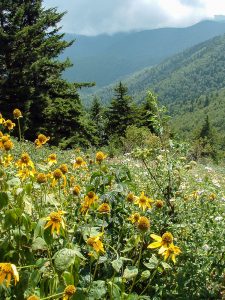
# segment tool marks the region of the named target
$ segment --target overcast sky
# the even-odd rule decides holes
[[[201,20],[208,18],[213,18],[214,15],[225,15],[225,0],[44,0],[44,6],[49,7],[58,7],[58,11],[68,11],[62,22],[64,32],[88,35],[95,35],[103,33],[107,33],[111,34],[116,32],[156,28],[172,26],[182,27],[194,24]]]

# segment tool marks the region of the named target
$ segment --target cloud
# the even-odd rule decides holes
[[[116,32],[125,31],[146,29],[173,26],[187,26],[206,18],[213,17],[214,14],[225,14],[225,1],[221,0],[73,0],[75,1],[67,0],[45,0],[44,3],[46,7],[58,7],[59,11],[67,11],[67,13],[64,17],[62,23],[63,27],[63,31],[73,33],[89,35],[94,35],[102,33],[107,33],[111,34]]]

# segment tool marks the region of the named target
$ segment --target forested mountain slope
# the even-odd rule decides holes
[[[76,39],[75,43],[65,51],[61,58],[69,57],[75,66],[65,72],[65,76],[68,80],[81,82],[86,81],[96,82],[98,88],[109,84],[117,80],[142,69],[148,67],[161,63],[165,59],[188,48],[221,34],[225,33],[225,23],[212,21],[204,21],[186,28],[166,28],[142,31],[138,32],[120,33],[112,35],[102,35],[91,37],[69,34],[65,37],[69,40]]]
[[[167,60],[155,67],[147,68],[122,81],[127,85],[130,95],[132,95],[137,102],[142,100],[145,96],[146,90],[150,89],[157,93],[160,101],[168,106],[172,114],[179,113],[180,104],[198,98],[200,95],[209,93],[225,87],[225,35],[223,35],[212,39],[191,48]],[[108,103],[112,96],[112,86],[103,89],[97,93],[104,103]]]

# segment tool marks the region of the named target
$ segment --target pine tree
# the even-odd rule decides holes
[[[154,126],[152,118],[153,118],[156,113],[156,102],[157,100],[153,93],[150,91],[148,91],[144,102],[141,106],[140,108],[140,112],[139,125],[142,126],[148,127],[151,131],[152,132],[154,132]]]
[[[82,109],[75,83],[69,83],[61,77],[64,70],[71,65],[69,60],[64,61],[60,61],[56,58],[63,50],[71,45],[74,41],[68,42],[63,40],[64,34],[59,33],[60,28],[58,25],[65,13],[58,13],[56,8],[45,9],[42,5],[43,0],[1,0],[0,5],[0,20],[1,24],[0,33],[0,39],[1,43],[0,52],[0,110],[7,118],[14,108],[18,108],[22,110],[25,117],[25,136],[34,140],[34,135],[41,131],[48,131],[50,127],[47,122],[54,124],[54,132],[57,136],[57,139],[61,138],[63,133],[62,124],[56,123],[55,108],[63,109],[58,112],[58,120],[67,119],[66,126],[68,130],[64,133],[69,136],[72,132],[80,130],[79,117]],[[29,126],[29,131],[26,132]]]
[[[106,114],[108,120],[106,130],[108,135],[116,134],[116,135],[120,136],[124,136],[127,126],[131,125],[135,123],[136,111],[136,109],[134,105],[131,97],[127,94],[128,90],[126,86],[125,86],[120,82],[114,89],[115,94],[115,98],[111,101],[110,105]]]

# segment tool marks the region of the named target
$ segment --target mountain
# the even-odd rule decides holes
[[[225,88],[223,88],[205,95],[202,95],[194,101],[187,102],[180,105],[179,112],[172,120],[171,125],[174,131],[179,133],[183,137],[192,137],[196,129],[201,127],[207,115],[208,115],[210,123],[212,127],[217,134],[224,139],[225,133],[224,113],[225,111]],[[225,144],[223,141],[223,145]]]
[[[190,48],[166,60],[157,66],[145,69],[123,80],[123,82],[128,88],[129,92],[137,102],[141,101],[145,96],[146,90],[151,89],[159,96],[159,100],[168,106],[172,114],[179,113],[180,107],[183,104],[189,101],[193,101],[202,95],[225,87],[225,34],[214,38]],[[109,102],[113,95],[113,85],[110,86],[99,91],[97,95],[105,103]]]
[[[204,41],[221,34],[225,33],[225,22],[204,21],[189,27],[183,28],[166,28],[142,31],[138,32],[120,33],[112,35],[85,36],[70,34],[65,35],[67,40],[75,39],[75,43],[70,48],[66,49],[61,58],[69,57],[75,66],[65,72],[64,76],[71,81],[82,82],[96,82],[97,88],[102,87],[144,68],[158,64],[168,57]]]

